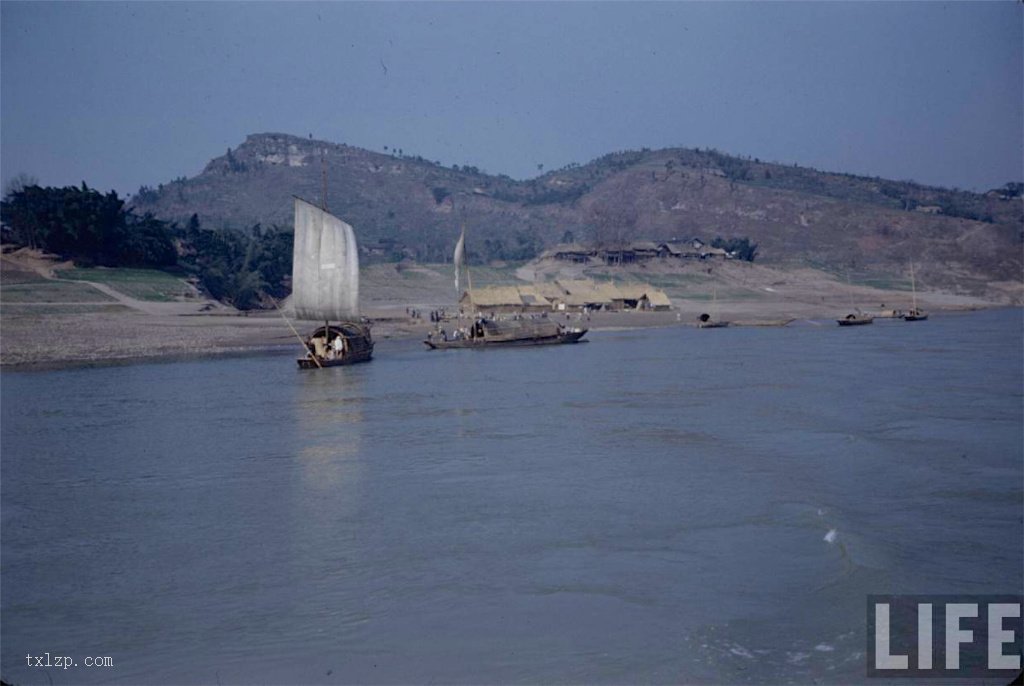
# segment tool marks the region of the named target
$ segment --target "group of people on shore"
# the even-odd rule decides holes
[[[437,323],[447,320],[447,315],[446,310],[442,308],[437,310],[431,310],[429,313],[429,319],[431,323]],[[413,319],[422,319],[422,313],[416,309],[407,307],[406,310],[407,316]]]

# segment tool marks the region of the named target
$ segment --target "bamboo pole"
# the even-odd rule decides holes
[[[916,284],[914,275],[914,271],[913,262],[910,262],[910,267],[912,283],[912,293],[914,313],[915,314],[917,313],[916,288]]]
[[[311,350],[305,341],[285,315],[283,310],[278,303],[276,299],[268,295],[286,323],[299,340],[300,343],[313,360],[319,369],[323,368],[316,356],[314,351]]]

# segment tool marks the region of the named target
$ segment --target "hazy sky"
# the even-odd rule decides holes
[[[1024,177],[1022,5],[1017,2],[566,3],[294,3],[75,3],[9,2],[0,2],[0,110],[3,182],[24,171],[49,186],[81,183],[123,193],[200,172],[208,160],[241,143],[249,132],[286,132],[380,150],[386,145],[449,165],[454,163],[521,178],[618,150],[648,146],[716,147],[726,152],[825,169],[982,190]]]

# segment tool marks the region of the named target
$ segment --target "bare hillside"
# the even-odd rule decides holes
[[[245,229],[257,223],[287,226],[291,220],[291,195],[319,201],[325,175],[328,208],[354,225],[364,248],[372,245],[375,259],[412,258],[426,263],[446,260],[462,224],[468,226],[470,261],[526,260],[565,238],[597,244],[641,239],[748,237],[759,245],[758,262],[776,266],[811,265],[838,273],[850,271],[902,275],[913,260],[923,280],[955,292],[1020,297],[1024,212],[1020,196],[1009,191],[980,194],[923,186],[909,182],[838,174],[691,149],[619,152],[522,182],[470,168],[450,168],[396,151],[378,153],[350,146],[280,134],[258,134],[209,163],[200,175],[140,191],[131,201],[138,212],[149,211],[162,218],[183,221],[196,212],[205,226]]]

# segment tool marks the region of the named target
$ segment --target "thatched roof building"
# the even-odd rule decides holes
[[[664,292],[647,284],[635,283],[620,285],[610,282],[596,282],[588,280],[566,280],[540,282],[515,286],[487,286],[464,291],[459,303],[463,311],[490,313],[531,313],[551,311],[578,311],[583,309],[626,310],[651,310],[670,309],[672,304]]]

